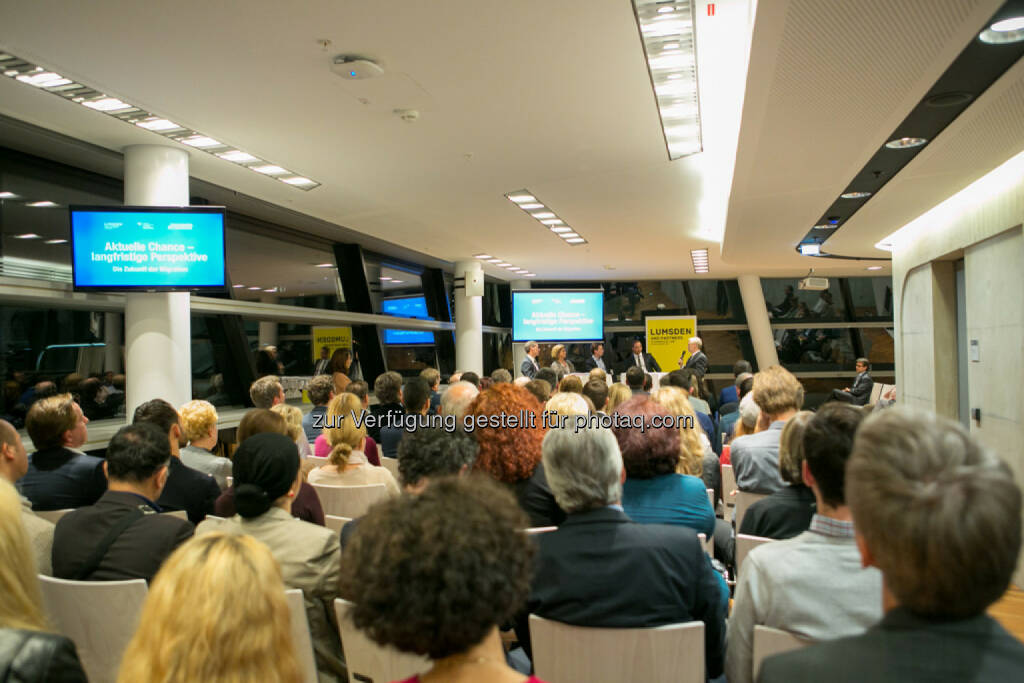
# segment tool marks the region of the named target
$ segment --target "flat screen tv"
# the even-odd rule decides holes
[[[529,290],[516,290],[512,291],[513,317],[513,340],[517,342],[532,340],[540,342],[578,342],[603,340],[603,302],[604,294],[602,290],[556,290],[533,289]]]
[[[382,313],[399,317],[426,319],[433,319],[427,313],[425,297],[421,296],[412,296],[408,297],[396,297],[382,300]],[[431,345],[435,343],[434,333],[430,331],[389,329],[384,329],[384,343],[388,345]]]
[[[98,291],[187,291],[225,288],[225,209],[221,207],[143,207],[71,206],[70,211],[73,285],[75,290]]]

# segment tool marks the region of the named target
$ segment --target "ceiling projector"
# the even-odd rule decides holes
[[[828,278],[820,277],[808,276],[799,281],[798,286],[798,290],[819,291],[827,290],[829,287],[829,282]]]
[[[378,77],[384,73],[383,68],[376,63],[368,59],[346,55],[338,55],[333,59],[331,67],[332,71],[343,78],[351,80],[360,80]]]

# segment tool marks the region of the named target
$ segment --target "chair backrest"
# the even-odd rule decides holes
[[[543,527],[529,527],[524,530],[527,535],[534,535],[546,533],[557,530],[559,528],[556,526],[545,526]]]
[[[396,481],[401,481],[400,478],[398,466],[398,460],[399,459],[381,456],[379,458],[381,465],[385,468],[392,474]]]
[[[162,513],[167,515],[172,516],[188,521],[188,515],[186,510],[175,510]]]
[[[363,516],[372,504],[387,498],[385,484],[377,484],[353,486],[333,486],[317,484],[311,484],[317,493],[326,514],[342,517],[355,518]]]
[[[757,679],[763,660],[768,657],[804,647],[814,642],[810,640],[801,638],[787,631],[761,625],[755,625],[753,641],[753,680]]]
[[[735,503],[735,527],[738,532],[741,527],[742,521],[745,514],[750,505],[759,500],[767,497],[767,494],[752,493],[744,491],[740,491],[736,494]]]
[[[295,649],[295,653],[303,675],[302,679],[304,683],[318,683],[318,678],[312,641],[302,589],[286,589],[285,596],[291,617],[291,633]]]
[[[724,514],[725,521],[730,521],[730,510],[735,504],[735,498],[730,494],[737,489],[735,476],[732,465],[723,464],[721,467],[722,489],[723,502],[725,507]]]
[[[389,646],[378,645],[356,627],[348,615],[353,603],[339,598],[334,603],[345,659],[350,681],[369,680],[378,683],[403,680],[430,670],[432,666],[431,660],[425,657],[401,652]]]
[[[337,533],[340,533],[342,527],[352,519],[350,518],[326,514],[325,515],[325,526],[329,529]]]
[[[714,493],[714,489],[710,488],[707,488],[706,491],[709,501],[713,510],[714,510],[715,506]]]
[[[775,539],[744,534],[737,534],[735,540],[735,565],[738,572],[743,561],[749,552],[754,548],[763,544],[773,542]]]
[[[55,524],[65,515],[73,510],[73,508],[69,508],[67,509],[44,511],[32,511],[35,515],[52,523]]]
[[[534,666],[537,678],[558,683],[576,681],[591,683],[620,683],[624,681],[651,683],[705,683],[705,662],[704,623],[699,621],[648,628],[598,628],[574,626],[550,620],[531,614],[529,620]]]
[[[72,581],[39,575],[45,610],[53,626],[61,633],[73,641],[86,674],[92,683],[113,683],[116,679],[122,656],[137,627],[140,613],[148,591],[146,581],[142,579],[103,582],[95,581]]]
[[[702,533],[698,533],[698,537],[705,551],[709,557],[714,558],[714,549],[713,536],[709,539],[706,534]]]

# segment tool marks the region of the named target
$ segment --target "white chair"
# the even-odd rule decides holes
[[[356,627],[349,616],[353,603],[339,598],[334,603],[349,679],[353,683],[361,680],[377,682],[400,681],[428,671],[432,668],[432,661],[425,657],[401,652],[389,646],[378,645]]]
[[[753,680],[757,679],[763,660],[767,657],[802,648],[813,643],[811,640],[802,638],[787,631],[761,625],[756,625],[754,629],[753,646]]]
[[[377,484],[354,486],[333,486],[318,484],[311,484],[316,491],[323,507],[325,514],[353,519],[364,515],[372,504],[387,498],[387,492],[384,484]]]
[[[743,491],[738,491],[735,498],[735,528],[738,533],[741,528],[742,522],[745,515],[751,504],[766,497],[768,495]]]
[[[186,510],[175,510],[173,511],[169,511],[162,513],[167,515],[176,517],[183,520],[188,521],[188,515]]]
[[[714,557],[714,544],[713,537],[709,538],[703,533],[699,533],[698,537],[708,556],[712,558]]]
[[[713,510],[714,510],[715,506],[714,493],[714,489],[708,488],[706,490],[708,497],[710,503]]]
[[[705,654],[704,623],[699,621],[648,628],[599,628],[572,626],[530,614],[529,622],[535,672],[538,678],[556,683],[582,682],[593,683],[621,683],[625,681],[651,683],[705,683]]]
[[[388,457],[380,456],[379,461],[380,459],[381,466],[388,470],[392,474],[396,481],[400,481],[400,478],[398,466],[398,459]]]
[[[546,526],[542,527],[533,527],[527,528],[523,531],[528,535],[534,535],[546,533],[557,530],[559,528],[556,526]]]
[[[302,590],[298,589],[286,589],[285,595],[291,618],[291,632],[297,658],[303,674],[303,683],[318,683],[318,678],[312,641]]]
[[[325,526],[329,529],[337,533],[340,533],[342,527],[352,519],[350,518],[337,516],[333,515],[325,514]]]
[[[45,611],[55,628],[74,642],[85,672],[92,683],[114,683],[125,648],[136,630],[140,613],[148,591],[146,581],[142,579],[103,582],[97,581],[72,581],[39,575]]]
[[[73,508],[56,510],[46,511],[32,511],[35,515],[52,523],[55,524],[65,515],[73,510]]]
[[[749,552],[754,548],[763,544],[772,542],[776,539],[743,534],[737,534],[735,541],[735,562],[737,574],[743,561]]]
[[[735,475],[732,466],[724,463],[721,467],[722,490],[724,509],[723,514],[725,522],[729,522],[733,518],[729,511],[735,504],[735,499],[732,495],[733,491],[737,491]]]

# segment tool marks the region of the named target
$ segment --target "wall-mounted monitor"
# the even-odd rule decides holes
[[[382,300],[382,313],[399,317],[433,320],[427,313],[425,296],[412,296],[410,297],[396,297]],[[388,329],[384,331],[384,344],[389,345],[431,345],[435,343],[433,331]]]
[[[76,290],[99,291],[187,291],[225,288],[225,208],[219,207],[146,207],[71,206],[70,211],[73,285]]]
[[[532,340],[540,342],[569,342],[602,341],[604,336],[603,325],[604,294],[602,290],[557,290],[533,289],[529,290],[516,290],[512,291],[513,325],[513,340],[517,342]]]

